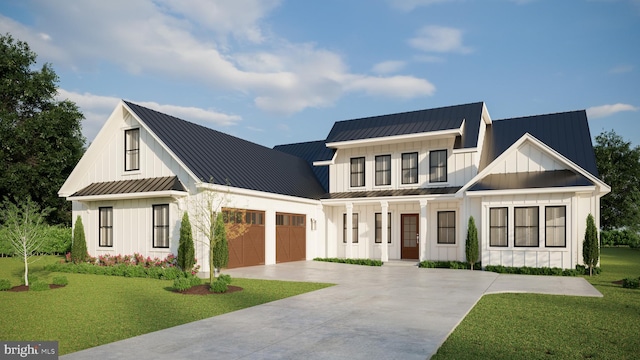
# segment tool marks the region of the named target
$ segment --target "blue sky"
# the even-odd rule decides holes
[[[0,32],[28,42],[40,61],[51,63],[60,78],[59,96],[76,102],[86,116],[82,130],[90,143],[121,98],[270,147],[279,144],[324,139],[335,121],[421,109],[484,101],[493,120],[587,108],[592,136],[613,129],[634,145],[640,145],[640,0],[340,0],[307,1],[251,0],[137,0],[127,1],[27,0],[0,2]]]

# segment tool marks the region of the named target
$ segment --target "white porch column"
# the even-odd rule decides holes
[[[345,258],[349,259],[352,257],[352,253],[353,231],[352,233],[353,225],[353,203],[347,203],[346,206],[347,215],[346,216],[346,241]]]
[[[389,225],[388,222],[388,201],[381,201],[381,221],[382,219],[381,228],[381,261],[386,263],[389,259],[388,254],[388,232],[387,230]]]
[[[426,250],[428,249],[427,238],[427,199],[420,199],[420,209],[419,232],[419,261],[422,261],[426,259]]]

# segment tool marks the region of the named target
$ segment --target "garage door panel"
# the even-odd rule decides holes
[[[233,238],[228,238],[229,256],[229,260],[227,268],[234,268],[248,266],[263,265],[265,262],[265,237],[264,212],[245,210],[240,211],[246,211],[246,218],[249,223],[245,226],[248,226],[244,234]],[[229,217],[233,219],[238,217]]]
[[[284,262],[306,260],[306,219],[305,215],[297,214],[290,214],[278,213],[276,219],[276,262]]]

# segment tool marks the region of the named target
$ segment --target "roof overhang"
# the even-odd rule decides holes
[[[344,149],[357,147],[385,145],[402,141],[412,141],[433,140],[443,138],[455,137],[462,134],[465,121],[463,120],[461,125],[459,128],[435,131],[391,136],[343,141],[327,143],[326,146],[330,148],[340,149]]]
[[[443,188],[425,188],[411,189],[389,190],[331,193],[327,194],[327,197],[320,200],[323,205],[333,206],[342,205],[349,203],[358,203],[358,204],[386,202],[390,203],[411,202],[417,202],[421,200],[455,199],[455,195],[459,187],[445,187]]]
[[[187,196],[189,194],[187,192],[177,191],[171,191],[163,191],[143,192],[137,193],[115,194],[100,195],[78,196],[73,196],[67,197],[67,200],[72,201],[88,202],[99,201],[126,200],[138,199],[153,198],[172,198],[176,199]]]
[[[147,178],[93,183],[67,197],[67,200],[88,202],[93,201],[116,200],[167,197],[178,198],[183,197],[188,195],[188,193],[176,175],[167,177]]]

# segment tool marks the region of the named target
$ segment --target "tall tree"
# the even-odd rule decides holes
[[[58,77],[49,64],[44,64],[40,69],[36,69],[36,55],[25,42],[16,41],[10,34],[0,35],[0,193],[11,199],[22,199],[30,197],[44,208],[53,209],[47,217],[48,223],[58,223],[71,224],[70,204],[64,199],[58,197],[57,192],[82,155],[85,141],[81,132],[81,121],[84,117],[75,104],[67,100],[61,101],[56,100]]]
[[[596,137],[596,143],[594,149],[598,171],[602,180],[611,186],[612,191],[601,199],[601,227],[606,230],[628,227],[639,231],[640,217],[640,170],[640,147],[631,148],[631,143],[626,141],[612,130],[601,134]]]
[[[594,218],[590,213],[587,218],[587,225],[584,238],[583,245],[583,259],[585,267],[589,267],[589,275],[592,276],[593,270],[596,266],[599,260],[599,246],[597,230]]]
[[[195,251],[193,239],[192,234],[192,230],[188,214],[185,210],[181,223],[179,243],[177,260],[178,262],[178,266],[184,271],[191,271],[195,264]]]
[[[465,252],[467,261],[470,263],[470,269],[473,270],[474,268],[474,264],[478,261],[479,255],[478,234],[476,225],[473,216],[470,216],[468,223],[468,230],[465,245]]]

